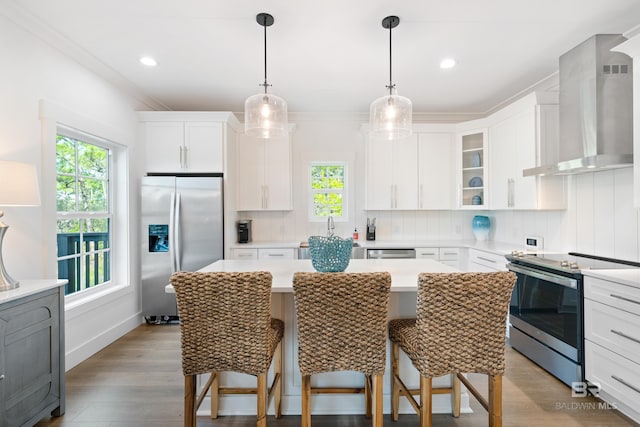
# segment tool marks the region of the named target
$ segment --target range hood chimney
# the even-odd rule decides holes
[[[605,169],[631,166],[633,162],[632,59],[624,53],[611,52],[611,49],[626,40],[622,35],[602,34],[593,36],[560,57],[559,64],[560,98],[559,115],[560,132],[557,150],[558,163],[524,170],[522,176],[549,175],[569,175]]]

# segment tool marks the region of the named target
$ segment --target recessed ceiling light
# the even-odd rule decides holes
[[[154,59],[150,57],[145,56],[140,58],[140,62],[144,65],[151,67],[153,67],[157,65],[157,61]]]
[[[455,60],[450,58],[449,58],[442,60],[442,62],[440,64],[440,68],[444,69],[448,69],[454,67],[456,64]]]

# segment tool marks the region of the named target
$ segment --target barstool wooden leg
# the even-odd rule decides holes
[[[453,417],[460,417],[461,397],[461,384],[459,379],[456,373],[454,373],[450,375],[451,377],[451,386],[452,388],[451,397],[452,413]]]
[[[215,420],[218,416],[219,390],[219,373],[215,372],[210,374],[214,376],[214,379],[211,385],[210,391],[211,409],[211,418]]]
[[[266,417],[267,391],[267,374],[265,373],[257,376],[257,427],[267,427]]]
[[[432,427],[432,378],[428,377],[421,376],[420,377],[420,412],[419,416],[420,420],[420,427]]]
[[[185,390],[184,401],[184,427],[196,427],[196,375],[184,375],[184,386]]]
[[[488,378],[488,388],[489,392],[488,394],[489,400],[488,404],[489,422],[489,427],[502,427],[502,376],[498,375],[497,376],[489,375]]]
[[[382,387],[383,379],[382,375],[372,375],[372,400],[373,411],[372,427],[383,427],[383,389]]]
[[[281,408],[282,386],[282,342],[279,342],[276,351],[274,355],[274,375],[279,375],[280,377],[275,387],[274,394],[274,410],[276,419],[281,417]]]
[[[311,427],[311,413],[310,406],[311,392],[310,375],[303,375],[302,378],[301,397],[302,401],[302,405],[301,427]]]
[[[370,419],[372,415],[372,392],[371,387],[372,376],[365,375],[364,381],[365,407],[365,416]]]
[[[397,421],[398,419],[399,396],[400,392],[400,387],[395,377],[399,375],[398,357],[399,359],[399,345],[395,343],[392,343],[391,348],[391,386],[392,390],[391,403],[391,417],[393,421]]]

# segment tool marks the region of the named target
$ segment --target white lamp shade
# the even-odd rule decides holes
[[[35,166],[31,164],[16,162],[0,161],[0,206],[36,206],[40,205],[40,197],[37,173]]]
[[[380,97],[371,103],[370,110],[370,130],[373,134],[380,135],[390,140],[405,138],[411,135],[412,131],[412,103],[408,98],[395,94],[391,94]]]
[[[288,119],[287,104],[284,99],[272,94],[260,93],[246,98],[244,119],[245,125],[245,132],[247,135],[261,138],[271,138],[288,135]]]

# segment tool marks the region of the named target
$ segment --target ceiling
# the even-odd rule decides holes
[[[134,92],[156,109],[181,110],[218,110],[242,112],[245,98],[262,90],[258,85],[263,79],[263,29],[254,18],[260,11],[274,15],[275,24],[267,29],[268,77],[272,92],[287,100],[290,112],[366,113],[372,101],[385,93],[389,78],[389,33],[380,23],[386,15],[399,15],[400,25],[393,30],[393,79],[399,94],[412,99],[415,113],[485,114],[556,73],[560,55],[596,33],[625,33],[640,24],[640,0],[402,0],[392,1],[370,0],[265,0],[261,1],[239,0],[2,0],[6,6],[18,11],[33,31],[45,35],[48,42],[74,56],[78,61]],[[457,66],[448,70],[439,69],[439,62],[446,57],[456,58]],[[153,68],[144,67],[138,60],[144,55],[153,56],[159,64]]]

